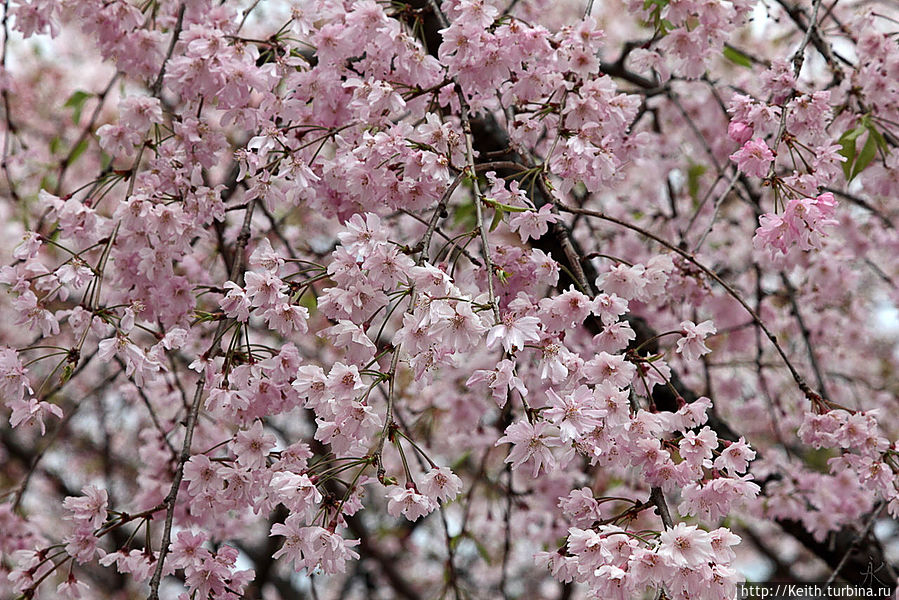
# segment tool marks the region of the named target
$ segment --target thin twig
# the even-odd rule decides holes
[[[797,291],[789,280],[785,273],[781,272],[781,279],[787,291],[793,313],[796,318],[798,324],[807,349],[813,371],[816,377],[817,383],[823,396],[827,397],[826,388],[823,373],[818,363],[817,357],[812,345],[810,332],[800,312],[796,296]]]
[[[177,18],[170,44],[168,48],[167,53],[163,61],[156,79],[151,88],[152,95],[158,98],[161,92],[167,63],[173,54],[175,47],[183,27],[183,20],[185,9],[185,4],[183,1],[179,7]]]
[[[880,501],[874,508],[871,515],[865,525],[862,531],[858,533],[849,545],[846,551],[833,571],[826,581],[825,585],[830,585],[836,578],[852,553],[868,535],[876,520],[880,515],[886,506],[886,502]]]

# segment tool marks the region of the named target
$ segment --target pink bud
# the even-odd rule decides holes
[[[753,136],[753,129],[751,126],[739,121],[732,121],[728,127],[728,136],[737,143],[741,145],[745,144]]]

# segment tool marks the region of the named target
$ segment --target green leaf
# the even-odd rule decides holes
[[[484,203],[492,207],[501,209],[506,212],[528,212],[530,209],[526,207],[513,206],[499,202],[493,199],[488,197],[483,198]]]
[[[56,182],[56,178],[50,175],[45,175],[41,180],[39,188],[46,190],[50,190],[55,189]]]
[[[841,148],[838,152],[841,156],[845,157],[846,161],[842,163],[842,168],[846,179],[849,180],[856,154],[856,147],[855,140],[857,136],[850,136],[851,132],[847,131],[840,139],[839,141]]]
[[[73,163],[85,152],[89,145],[89,141],[85,137],[72,151],[69,160],[69,164]]]
[[[71,95],[65,103],[63,107],[75,109],[74,110],[72,119],[74,124],[78,124],[85,104],[88,98],[90,98],[93,94],[81,90],[77,90]]]
[[[60,376],[60,385],[63,385],[69,381],[72,376],[74,372],[74,365],[70,364],[66,364],[64,367],[62,372]]]
[[[726,46],[723,51],[724,57],[735,64],[749,68],[752,68],[752,61],[749,56],[738,50],[730,46]]]
[[[305,307],[312,314],[317,308],[317,300],[316,296],[312,293],[304,293],[299,300],[298,304],[303,307]]]
[[[694,163],[689,166],[687,173],[687,181],[688,193],[694,202],[698,202],[699,185],[701,176],[707,172],[708,167],[704,165],[696,163]]]
[[[454,212],[454,221],[456,225],[469,230],[473,229],[477,225],[476,208],[473,201],[466,201],[459,205]]]
[[[866,131],[868,126],[866,124],[862,124],[851,130],[846,132],[843,137],[850,140],[855,140],[859,137]]]
[[[869,135],[865,144],[859,153],[855,163],[853,166],[849,180],[853,179],[860,173],[872,162],[876,155],[877,149],[877,144],[874,135]]]
[[[869,128],[870,135],[875,138],[875,142],[879,150],[885,154],[889,154],[889,148],[885,139],[881,132],[872,126],[871,125]]]
[[[487,549],[481,542],[472,536],[469,536],[470,538],[475,544],[477,550],[482,559],[489,565],[491,562],[491,558]]]
[[[495,210],[489,230],[491,233],[495,230],[502,221],[504,213],[504,209],[497,205],[494,206]]]

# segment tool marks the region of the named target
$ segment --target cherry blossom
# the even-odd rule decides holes
[[[712,351],[703,343],[706,337],[717,332],[715,325],[711,321],[707,321],[697,324],[690,321],[685,321],[680,324],[682,336],[677,342],[677,352],[682,354],[688,360],[694,360]]]
[[[433,511],[436,506],[435,502],[429,497],[419,493],[412,487],[396,488],[388,492],[387,496],[389,500],[387,509],[390,514],[396,517],[400,516],[401,514],[411,521],[415,521]]]
[[[512,448],[505,461],[511,463],[513,469],[519,468],[526,463],[531,463],[534,478],[542,471],[547,471],[555,466],[556,460],[550,448],[561,445],[562,441],[553,435],[555,428],[545,421],[540,421],[535,426],[522,420],[509,426],[506,430],[505,435],[497,440],[496,444],[512,444]]]
[[[765,177],[770,167],[771,162],[774,160],[774,155],[769,147],[763,140],[756,138],[743,144],[740,150],[730,156],[731,160],[737,163],[738,168],[745,174],[755,177]]]

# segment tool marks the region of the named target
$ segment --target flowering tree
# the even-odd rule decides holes
[[[4,423],[0,430],[0,596],[7,598],[732,598],[743,579],[896,584],[899,361],[889,309],[899,298],[899,205],[899,11],[855,0],[608,0],[213,1],[209,0],[6,0],[2,23],[2,220],[0,383]]]

